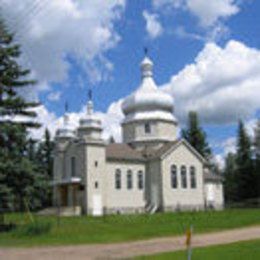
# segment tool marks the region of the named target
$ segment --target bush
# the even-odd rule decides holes
[[[47,222],[36,222],[34,223],[27,224],[25,225],[20,227],[18,233],[19,235],[24,236],[36,236],[44,234],[49,233],[51,229],[51,223]]]

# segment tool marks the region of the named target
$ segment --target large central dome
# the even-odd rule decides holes
[[[132,94],[126,98],[122,104],[122,109],[125,116],[124,124],[131,121],[148,120],[164,120],[168,121],[175,122],[176,120],[173,115],[173,98],[168,94],[158,89],[153,79],[153,71],[152,73],[153,66],[153,62],[146,56],[141,63],[141,67],[142,79],[141,83],[137,90]]]

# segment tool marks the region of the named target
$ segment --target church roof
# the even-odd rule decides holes
[[[169,142],[163,145],[163,146],[156,150],[152,148],[145,148],[143,151],[142,149],[142,154],[145,158],[150,159],[160,158],[163,155],[171,148],[180,141],[178,140],[170,142]]]
[[[205,171],[204,172],[204,179],[207,183],[207,181],[210,182],[221,182],[223,181],[223,177],[221,175],[211,172],[213,171],[207,170]]]
[[[186,145],[188,149],[204,163],[205,163],[205,159],[192,147],[183,139],[179,139],[165,144],[161,147],[160,148],[155,150],[154,148],[149,147],[142,149],[144,150],[139,151],[131,147],[130,145],[122,143],[117,143],[109,144],[106,148],[106,158],[109,160],[125,160],[144,161],[161,158],[168,153],[173,149],[177,148],[180,144],[182,144]]]
[[[171,95],[159,89],[154,81],[153,76],[152,67],[153,69],[153,62],[146,56],[141,64],[141,68],[142,78],[140,86],[138,87],[136,91],[126,98],[122,104],[122,109],[125,116],[124,123],[135,121],[144,120],[151,119],[149,120],[158,119],[165,120],[173,122],[177,122],[173,114],[173,99]]]
[[[106,156],[107,160],[118,160],[137,161],[145,161],[145,159],[142,154],[142,153],[134,149],[130,146],[126,144],[120,143],[114,143],[106,146]]]

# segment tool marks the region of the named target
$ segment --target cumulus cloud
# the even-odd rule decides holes
[[[121,141],[121,130],[120,125],[122,118],[123,120],[123,115],[121,110],[121,106],[122,100],[118,100],[120,101],[113,102],[105,113],[99,112],[95,112],[95,115],[101,120],[103,128],[103,138],[107,141],[112,135],[116,141],[119,142]],[[34,109],[39,116],[34,120],[42,125],[39,129],[31,129],[31,136],[35,139],[42,139],[45,129],[48,128],[53,138],[57,129],[63,126],[63,116],[58,117],[53,113],[48,110],[44,105],[42,105]],[[85,116],[87,109],[85,105],[79,112],[74,112],[68,113],[69,117],[69,125],[71,129],[76,130],[79,125],[79,120]]]
[[[198,18],[201,25],[204,26],[212,26],[220,20],[224,18],[227,18],[239,12],[239,8],[236,0],[212,0],[208,1],[202,0],[153,0],[153,4],[155,8],[162,8],[169,7],[177,9],[187,10]]]
[[[115,46],[121,38],[114,29],[114,22],[120,18],[125,5],[125,0],[97,0],[93,1],[89,0],[84,1],[76,0],[54,0],[50,1],[46,0],[39,1],[35,0],[25,0],[21,1],[13,0],[0,0],[1,6],[1,14],[6,21],[9,28],[15,32],[16,38],[21,45],[23,55],[23,62],[27,62],[30,68],[33,68],[36,80],[47,82],[61,82],[66,80],[70,66],[67,58],[71,56],[84,65],[86,70],[93,76],[93,72],[97,67],[105,70],[106,68],[103,64],[104,53]],[[100,74],[96,73],[96,80],[100,80]]]
[[[222,48],[214,43],[210,43],[206,44],[203,50],[197,56],[194,63],[188,65],[176,75],[172,76],[169,82],[164,85],[163,89],[171,93],[175,99],[176,114],[182,122],[186,120],[186,116],[189,111],[194,110],[198,112],[201,118],[205,123],[218,124],[232,123],[241,118],[248,118],[253,115],[260,107],[259,103],[260,97],[259,84],[260,86],[260,78],[259,74],[260,66],[260,51],[249,47],[240,42],[231,40]]]
[[[236,4],[237,1],[233,0],[213,0],[209,1],[201,0],[187,0],[187,7],[191,13],[198,17],[202,26],[210,26],[217,22],[220,19],[229,17],[239,12],[239,8]]]
[[[143,16],[146,22],[146,30],[150,38],[154,39],[161,35],[163,31],[163,29],[160,23],[158,18],[160,18],[155,14],[149,13],[150,12],[146,11],[147,10],[143,11]]]

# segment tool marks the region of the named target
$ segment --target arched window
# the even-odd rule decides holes
[[[187,188],[187,173],[186,168],[185,166],[181,166],[181,187],[183,188]]]
[[[140,170],[138,173],[138,189],[141,190],[143,189],[144,185],[144,179],[143,172]]]
[[[75,177],[76,175],[76,158],[75,157],[71,157],[71,177]]]
[[[145,123],[144,127],[145,129],[145,133],[147,134],[151,133],[151,127],[150,123]]]
[[[132,189],[133,184],[132,186],[133,183],[132,182],[132,172],[133,171],[129,170],[127,172],[127,189]]]
[[[172,165],[171,168],[171,187],[176,189],[178,185],[177,174],[177,169],[176,165]]]
[[[196,176],[196,171],[194,166],[191,166],[190,169],[190,178],[191,188],[195,189],[197,187]]]
[[[119,169],[117,169],[115,175],[115,188],[117,189],[121,189],[121,170]]]

